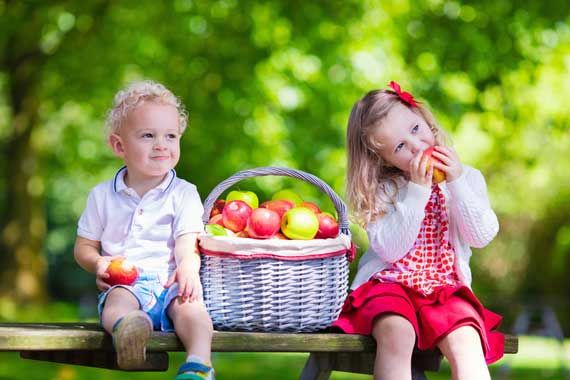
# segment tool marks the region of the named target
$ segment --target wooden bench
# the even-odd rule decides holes
[[[218,352],[308,352],[310,355],[300,376],[300,380],[327,380],[333,370],[357,373],[372,374],[375,351],[375,341],[370,337],[365,336],[325,333],[269,333],[223,332],[215,331],[211,350]],[[98,324],[90,323],[2,323],[0,327],[0,351],[19,351],[22,358],[111,369],[118,369],[110,335],[104,332]],[[184,351],[182,344],[173,333],[154,332],[147,346],[147,361],[140,371],[164,371],[168,369],[168,351]],[[442,357],[438,351],[415,351],[412,364],[414,380],[425,379],[424,371],[438,371]],[[518,352],[518,338],[506,335],[505,352],[510,354]]]

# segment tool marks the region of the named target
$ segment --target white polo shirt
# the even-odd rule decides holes
[[[202,221],[203,207],[196,186],[176,176],[173,168],[161,184],[147,192],[141,199],[132,188],[127,187],[123,180],[128,168],[124,167],[118,171],[113,179],[99,184],[92,189],[88,197],[86,207],[78,222],[77,236],[101,242],[102,255],[112,256],[123,255],[131,261],[143,272],[149,272],[167,275],[175,269],[174,246],[176,238],[189,232],[202,232],[204,227]]]

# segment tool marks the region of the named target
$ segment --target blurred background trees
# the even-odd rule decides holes
[[[95,293],[93,279],[73,263],[72,250],[77,222],[90,187],[112,176],[120,165],[103,142],[102,124],[115,92],[133,80],[147,78],[162,82],[181,98],[190,112],[190,127],[183,139],[178,175],[197,184],[203,199],[216,184],[238,170],[258,166],[285,165],[314,173],[344,195],[346,123],[352,104],[369,89],[384,87],[392,79],[430,105],[442,125],[449,131],[463,161],[482,170],[488,182],[490,197],[502,224],[498,239],[473,256],[474,288],[486,301],[508,315],[520,304],[536,298],[547,299],[556,306],[568,331],[570,320],[568,309],[570,249],[570,143],[568,99],[570,95],[570,4],[566,1],[454,1],[430,0],[301,2],[297,1],[176,0],[171,2],[95,1],[28,2],[0,1],[0,253],[0,299],[2,304],[88,299]],[[266,196],[285,182],[281,178],[255,180],[246,185]],[[12,308],[0,308],[0,318],[9,319]],[[312,198],[319,195],[303,188]]]

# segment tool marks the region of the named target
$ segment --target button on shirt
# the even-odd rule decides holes
[[[132,189],[125,184],[124,179],[127,170],[124,166],[118,171],[113,180],[104,182],[93,188],[88,197],[86,208],[79,220],[77,234],[84,238],[101,242],[102,255],[112,256],[121,255],[126,257],[136,265],[141,271],[167,275],[175,269],[174,248],[175,239],[184,234],[203,231],[202,215],[203,207],[195,185],[177,177],[175,171],[171,170],[162,183],[147,192],[142,198]]]

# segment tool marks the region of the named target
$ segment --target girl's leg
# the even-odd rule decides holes
[[[453,331],[441,340],[438,346],[442,353],[448,360],[451,366],[452,376],[453,380],[490,380],[490,375],[485,360],[480,337],[476,329],[470,326],[463,326]]]
[[[415,332],[411,323],[403,317],[398,315],[389,314],[379,317],[374,324],[372,334],[377,343],[377,349],[374,370],[374,380],[411,380],[411,359],[416,339]]]
[[[213,329],[212,322],[203,302],[202,301],[186,302],[181,302],[179,297],[175,298],[168,307],[168,314],[173,322],[175,331],[185,348],[188,356],[192,355],[200,358],[206,363],[211,363],[211,343],[213,335]]]
[[[105,304],[103,309],[101,321],[104,328],[108,333],[112,334],[114,325],[119,319],[124,317],[128,313],[135,310],[139,310],[139,302],[131,292],[123,288],[118,287],[110,291],[105,300]]]

